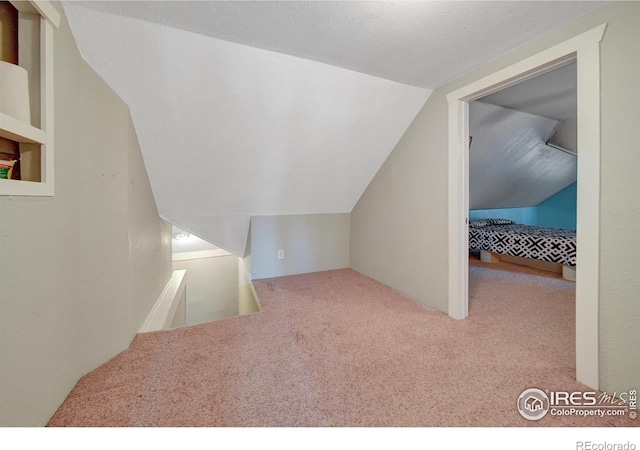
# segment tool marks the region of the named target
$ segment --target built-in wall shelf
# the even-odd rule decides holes
[[[54,122],[53,85],[53,47],[54,30],[59,26],[61,16],[50,1],[9,1],[17,11],[17,39],[18,45],[17,64],[25,69],[28,73],[31,121],[20,120],[0,111],[0,137],[16,143],[19,147],[21,180],[11,179],[0,179],[0,195],[25,196],[54,196],[54,151],[53,126]],[[6,60],[15,65],[16,60]],[[15,34],[10,34],[11,39],[15,39]]]
[[[21,180],[14,180],[0,179],[0,191],[2,195],[11,196],[32,196],[36,197],[51,196],[54,194],[49,194],[42,188],[45,183]]]
[[[46,142],[46,133],[40,129],[0,112],[0,136],[16,142],[22,143],[45,144]]]

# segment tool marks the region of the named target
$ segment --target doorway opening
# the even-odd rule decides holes
[[[576,66],[575,60],[564,66],[471,102],[469,108],[470,149],[469,154],[469,316],[494,316],[495,322],[490,326],[510,336],[509,340],[515,347],[534,352],[540,364],[559,369],[570,368],[569,376],[575,375],[575,281],[576,227],[576,189],[578,152],[576,134],[577,112]],[[536,347],[528,348],[534,330],[544,330],[536,339]]]
[[[469,201],[469,245],[471,261],[479,260],[502,267],[518,269],[509,265],[526,266],[560,275],[558,277],[575,281],[575,271],[577,204],[577,95],[576,62],[574,60],[563,66],[474,101],[470,102]]]
[[[469,102],[473,101],[562,66],[575,59],[577,66],[577,89],[578,107],[577,138],[580,154],[578,165],[577,206],[577,238],[581,244],[576,256],[576,265],[579,269],[576,275],[576,379],[595,390],[599,388],[598,345],[599,238],[600,146],[600,43],[606,29],[606,23],[597,27],[472,83],[447,95],[449,106],[449,315],[456,319],[464,319],[468,314],[468,285],[469,165]]]

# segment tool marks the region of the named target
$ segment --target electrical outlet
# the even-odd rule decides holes
[[[277,253],[277,258],[280,260],[284,259],[284,249],[279,249]]]

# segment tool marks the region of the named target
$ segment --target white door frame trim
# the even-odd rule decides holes
[[[455,319],[464,319],[468,314],[468,218],[469,102],[554,69],[573,60],[577,61],[578,142],[577,237],[579,244],[577,256],[576,297],[576,379],[594,389],[599,389],[598,323],[599,284],[600,156],[600,45],[607,27],[606,23],[601,25],[452,92],[447,95],[449,107],[449,148],[448,165],[449,187],[448,192],[449,212],[449,315]]]

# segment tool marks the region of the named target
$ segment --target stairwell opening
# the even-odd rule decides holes
[[[190,325],[253,313],[260,310],[257,300],[250,286],[249,275],[242,259],[187,231],[173,225],[172,234],[172,270],[186,270],[186,325]]]

